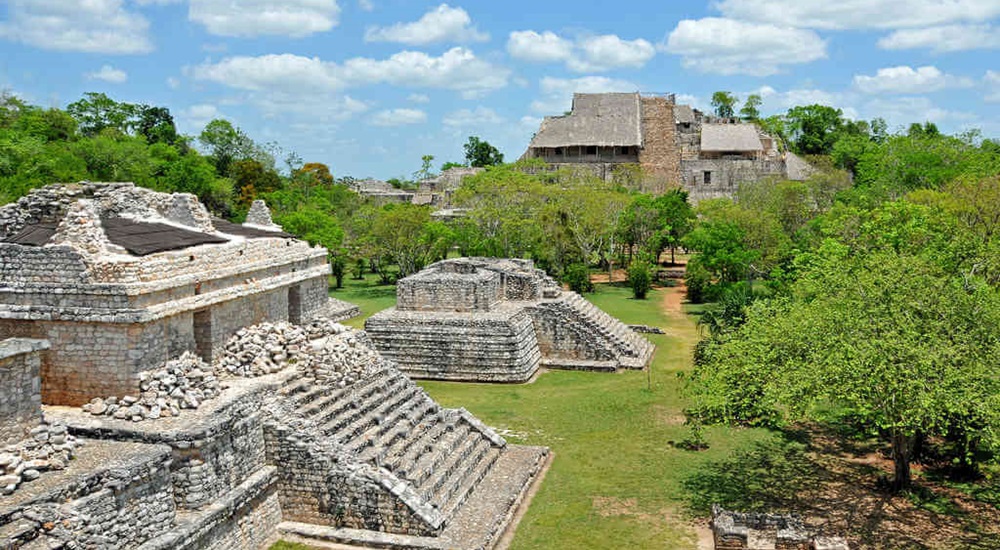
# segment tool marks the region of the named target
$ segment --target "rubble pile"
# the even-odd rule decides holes
[[[167,362],[162,368],[140,373],[138,396],[96,398],[83,406],[83,410],[96,416],[111,416],[117,419],[129,419],[136,422],[180,415],[182,409],[197,409],[202,402],[217,397],[223,388],[209,365],[196,355],[190,352],[186,352],[177,359]]]
[[[263,323],[241,329],[226,343],[222,355],[216,364],[216,371],[222,374],[243,377],[258,377],[278,372],[302,359],[301,354],[307,339],[306,331],[301,327],[285,322]]]
[[[359,337],[359,333],[338,325],[342,330],[327,337],[311,341],[310,346],[309,361],[303,362],[301,367],[304,375],[314,378],[318,381],[332,386],[345,387],[358,381],[372,370],[379,358],[378,354],[366,339]]]
[[[14,445],[7,446],[0,453],[0,495],[10,495],[23,483],[34,481],[47,471],[64,469],[69,461],[76,455],[76,450],[83,442],[68,434],[65,425],[55,423],[49,424],[44,423],[31,430],[29,438]]]

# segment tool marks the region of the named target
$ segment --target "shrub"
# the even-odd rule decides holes
[[[346,269],[346,262],[344,257],[339,254],[331,254],[330,259],[331,273],[335,279],[336,283],[336,288],[339,289],[343,287],[343,281]]]
[[[594,287],[590,279],[590,272],[586,264],[579,263],[575,263],[567,266],[563,278],[563,282],[566,283],[573,292],[581,293],[594,291]]]
[[[652,286],[652,274],[650,265],[646,262],[642,261],[635,261],[630,266],[628,270],[628,282],[632,289],[634,299],[645,299]]]
[[[689,302],[696,304],[703,303],[709,298],[709,294],[712,284],[712,278],[711,274],[696,258],[692,258],[688,263],[685,273],[686,295]]]

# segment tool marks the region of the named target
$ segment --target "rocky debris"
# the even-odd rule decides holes
[[[631,324],[627,326],[633,331],[637,333],[658,334],[665,334],[663,330],[658,327],[648,325],[636,324]]]
[[[16,491],[23,483],[29,483],[36,480],[49,470],[63,470],[76,454],[76,449],[84,443],[68,433],[66,426],[58,423],[44,423],[31,430],[29,438],[16,444],[5,447],[0,453],[0,494],[9,495]]]
[[[142,372],[139,379],[139,396],[96,398],[82,407],[84,411],[97,416],[111,416],[117,419],[138,422],[166,417],[179,416],[182,409],[197,409],[204,401],[217,397],[223,388],[211,367],[196,355],[187,351],[179,358],[168,362],[160,369]]]
[[[308,360],[302,362],[301,366],[304,375],[314,378],[318,381],[332,386],[345,387],[354,383],[363,378],[373,370],[380,357],[368,341],[357,332],[337,324],[343,330],[311,342]]]
[[[331,319],[324,317],[320,317],[315,319],[304,327],[307,337],[311,340],[313,340],[331,335],[338,335],[351,330],[350,328],[339,323]]]
[[[275,373],[302,360],[301,353],[307,338],[306,330],[301,327],[285,322],[263,323],[241,329],[226,343],[221,357],[216,363],[216,371],[222,374],[243,377],[257,377]]]

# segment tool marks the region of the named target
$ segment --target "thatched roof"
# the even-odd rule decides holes
[[[702,151],[720,152],[739,151],[762,151],[763,147],[759,136],[759,132],[756,126],[752,124],[702,124],[700,146]]]
[[[546,117],[529,147],[534,148],[550,148],[576,146],[642,146],[641,123],[641,101],[638,93],[616,93],[582,94],[574,94],[572,113],[566,116]]]
[[[682,123],[686,123],[690,124],[695,122],[695,116],[692,107],[688,105],[674,105],[674,112],[675,122],[679,124]]]

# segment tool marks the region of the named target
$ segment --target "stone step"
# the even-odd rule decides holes
[[[358,388],[352,387],[337,390],[324,400],[324,406],[319,410],[312,413],[313,417],[316,422],[324,425],[336,418],[342,419],[358,414],[362,414],[375,405],[377,401],[398,383],[398,378],[392,377],[386,380],[376,379],[365,381],[363,386]]]
[[[389,466],[389,470],[398,470],[402,464],[407,464],[412,462],[417,454],[419,449],[435,439],[444,429],[446,423],[442,415],[442,411],[440,407],[417,424],[410,436],[398,440],[379,455],[382,463]]]
[[[464,438],[460,443],[448,456],[418,488],[428,501],[442,503],[448,499],[450,495],[456,491],[464,476],[469,473],[469,469],[478,462],[481,457],[490,447],[490,442],[476,433],[472,432]]]
[[[364,433],[359,439],[369,439],[377,442],[358,457],[361,461],[382,460],[389,449],[401,438],[406,438],[426,417],[438,408],[423,392],[419,392],[399,407],[383,422]],[[349,449],[358,448],[358,445],[348,444]]]
[[[342,444],[356,448],[363,446],[373,446],[377,441],[361,439],[364,432],[371,427],[379,427],[397,406],[400,406],[412,397],[419,391],[416,386],[411,384],[394,392],[387,397],[383,395],[379,405],[358,416],[351,422],[335,431],[325,432],[336,437]]]
[[[388,463],[392,465],[391,469],[403,477],[415,483],[414,473],[422,457],[433,452],[442,439],[449,433],[454,430],[454,420],[446,418],[441,418],[434,421],[428,429],[423,431],[417,439],[411,445],[396,456],[387,458]]]
[[[457,510],[469,497],[477,486],[489,473],[499,458],[502,451],[498,448],[489,446],[486,450],[470,468],[464,471],[464,475],[459,482],[451,485],[449,491],[443,491],[436,497],[442,500],[433,500],[431,505],[437,505],[445,517],[452,517]]]
[[[363,396],[356,396],[345,404],[337,404],[315,418],[319,424],[321,432],[328,435],[337,435],[338,440],[342,443],[349,441],[341,434],[347,426],[352,425],[360,419],[368,417],[372,410],[376,409],[385,402],[386,396],[395,394],[399,389],[395,383],[386,387],[368,390]]]
[[[441,464],[445,463],[456,449],[460,447],[469,431],[468,425],[464,423],[456,423],[450,425],[443,435],[437,440],[435,445],[429,448],[425,448],[423,452],[415,462],[412,468],[407,469],[408,478],[416,486],[422,486]]]

